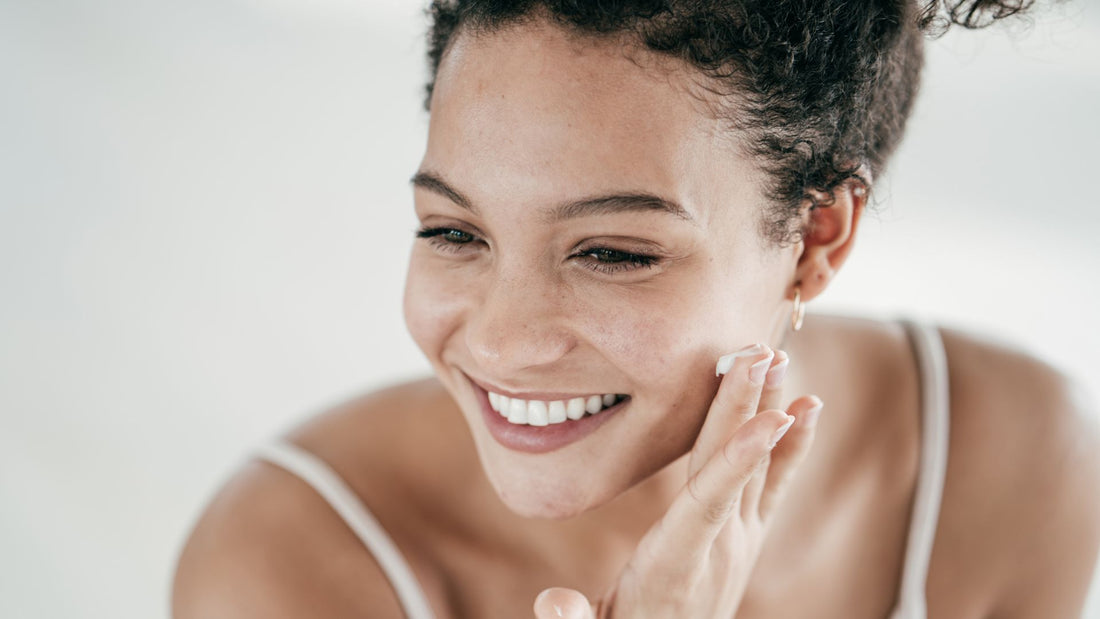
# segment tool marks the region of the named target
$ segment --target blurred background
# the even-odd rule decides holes
[[[363,391],[429,371],[399,317],[403,269],[415,226],[408,179],[418,163],[425,137],[422,3],[414,0],[102,0],[0,1],[0,617],[166,617],[175,557],[204,503],[254,446],[304,418]],[[879,192],[880,212],[863,222],[860,242],[840,279],[811,310],[879,316],[917,315],[1014,342],[1080,378],[1094,394],[1100,392],[1100,335],[1094,323],[1100,293],[1097,191],[1100,95],[1100,6],[1080,0],[1036,13],[1033,25],[954,33],[930,43],[925,85],[906,140]],[[1089,613],[1100,618],[1095,586]]]

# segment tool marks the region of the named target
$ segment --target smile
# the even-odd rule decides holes
[[[513,398],[487,390],[487,395],[490,406],[510,423],[518,425],[543,426],[562,423],[568,420],[579,420],[587,414],[594,415],[623,401],[627,396],[620,394],[606,394],[549,401],[532,399],[528,400]]]
[[[466,376],[481,410],[481,416],[489,433],[498,444],[510,450],[536,454],[550,452],[581,440],[617,416],[633,402],[632,396],[621,394],[601,394],[581,395],[576,392],[511,392],[507,394],[497,390],[502,388],[482,383]]]

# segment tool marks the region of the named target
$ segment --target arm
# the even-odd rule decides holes
[[[963,574],[982,600],[974,616],[1008,619],[1028,617],[1079,618],[1100,544],[1100,425],[1095,401],[1061,373],[1021,352],[953,330],[942,330],[950,368],[952,421],[948,484],[945,489],[945,512],[941,514],[942,549],[951,549],[952,571],[930,574],[939,590],[956,591],[958,575]]]
[[[1041,617],[1055,619],[1080,617],[1100,548],[1100,425],[1094,400],[1067,380],[1051,372],[1041,372],[1034,383],[1048,405],[1030,441],[1029,453],[1018,468],[1020,488],[1030,488],[1031,495],[1017,495],[1018,511],[1015,525],[1019,538],[1017,547],[1018,559],[1010,578],[1005,580],[992,616],[1006,619]]]

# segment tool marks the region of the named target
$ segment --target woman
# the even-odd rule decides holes
[[[1100,433],[1061,375],[1026,356],[932,326],[804,316],[804,307],[827,287],[851,250],[870,189],[900,137],[917,88],[923,32],[953,21],[971,27],[1015,12],[1019,3],[971,2],[948,8],[911,2],[488,2],[439,0],[432,7],[429,139],[413,183],[420,228],[408,271],[404,313],[411,334],[434,367],[436,377],[371,394],[315,419],[268,449],[224,488],[199,523],[179,562],[173,606],[177,617],[523,617],[630,617],[1075,617],[1080,611],[1100,541]]]

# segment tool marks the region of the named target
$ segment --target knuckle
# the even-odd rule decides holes
[[[680,564],[667,570],[662,575],[664,580],[672,586],[665,591],[669,596],[667,603],[674,603],[679,601],[679,592],[690,590],[697,584],[701,577],[700,570],[697,564]]]
[[[739,501],[735,499],[731,501],[713,501],[706,503],[703,512],[703,518],[706,523],[716,525],[725,523],[736,510],[737,505]]]
[[[723,524],[731,512],[727,506],[710,504],[705,507],[702,514],[704,522],[711,525]]]
[[[744,393],[732,404],[732,411],[734,415],[742,417],[751,416],[755,414],[757,410],[759,402],[757,395],[759,392],[757,387]]]
[[[759,461],[751,462],[747,460],[746,455],[747,448],[736,441],[730,441],[724,445],[721,451],[726,464],[735,472],[734,484],[739,485],[745,482],[757,468]]]
[[[703,497],[703,495],[698,486],[698,473],[689,479],[687,486],[688,493],[694,501],[700,504],[705,504],[706,502]]]

